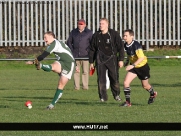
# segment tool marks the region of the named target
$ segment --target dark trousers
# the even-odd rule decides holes
[[[120,91],[119,78],[119,73],[117,57],[112,57],[111,59],[107,59],[109,60],[102,63],[99,62],[97,65],[96,70],[97,68],[97,75],[98,89],[99,97],[100,99],[104,99],[105,102],[106,100],[107,102],[108,98],[106,87],[106,70],[108,70],[108,78],[109,76],[111,90],[114,98],[119,95],[120,95]]]

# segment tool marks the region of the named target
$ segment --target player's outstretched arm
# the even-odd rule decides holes
[[[32,65],[33,64],[38,65],[39,62],[37,58],[35,58],[34,61],[26,61],[26,64]]]
[[[25,63],[29,65],[35,64],[32,62],[34,61],[26,61]]]

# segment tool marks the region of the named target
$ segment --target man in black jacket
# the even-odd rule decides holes
[[[92,38],[91,43],[89,54],[89,57],[90,69],[94,69],[94,60],[95,62],[95,67],[97,71],[97,75],[98,81],[97,79],[98,85],[98,91],[100,100],[103,102],[108,100],[107,92],[106,87],[106,70],[108,70],[108,74],[110,81],[110,85],[113,96],[115,100],[120,101],[121,101],[120,94],[119,75],[119,68],[123,67],[124,53],[124,48],[121,37],[120,36],[115,30],[111,29],[108,28],[109,24],[108,19],[104,18],[100,18],[100,30],[94,33]]]
[[[78,22],[78,26],[77,28],[72,30],[70,34],[68,39],[67,44],[71,50],[73,54],[74,58],[76,58],[76,70],[74,74],[74,89],[79,90],[80,88],[80,69],[82,66],[82,89],[87,90],[88,90],[89,78],[89,65],[88,56],[89,48],[93,32],[86,27],[86,23],[84,19],[80,19]]]

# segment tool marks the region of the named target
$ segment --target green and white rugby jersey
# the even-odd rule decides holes
[[[54,53],[58,61],[65,62],[63,63],[69,62],[73,62],[75,61],[71,51],[69,47],[64,43],[61,41],[59,41],[55,39],[47,48],[46,51],[50,53],[50,54],[53,53]]]

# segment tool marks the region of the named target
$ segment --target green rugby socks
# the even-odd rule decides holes
[[[51,103],[52,105],[56,105],[55,104],[59,99],[62,95],[63,94],[63,90],[57,88],[56,92],[53,99]]]
[[[52,70],[52,66],[50,65],[41,64],[40,66],[42,70],[43,69],[45,71],[50,72]]]

